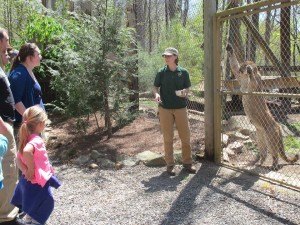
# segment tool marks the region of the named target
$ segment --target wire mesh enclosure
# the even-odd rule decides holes
[[[249,171],[300,189],[300,166],[298,158],[300,153],[300,86],[299,80],[300,72],[300,48],[299,44],[300,20],[300,5],[299,0],[218,0],[215,19],[214,36],[210,39],[215,42],[215,56],[214,93],[219,93],[214,104],[216,127],[215,131],[216,153],[221,155],[221,163],[237,168]],[[189,117],[191,129],[191,140],[194,151],[204,150],[204,106],[213,103],[204,101],[204,9],[204,0],[142,0],[124,1],[112,0],[114,6],[122,9],[126,26],[133,28],[136,41],[131,47],[137,56],[137,70],[132,72],[134,80],[138,80],[138,88],[132,89],[134,93],[139,92],[140,105],[150,105],[154,108],[158,107],[151,94],[155,73],[165,64],[161,54],[165,48],[172,46],[179,50],[179,64],[189,71],[192,85],[188,100]],[[79,10],[93,16],[93,3],[101,1],[95,0],[91,1],[82,0],[78,1],[69,1],[70,10]],[[54,7],[55,0],[46,0],[42,3],[48,7]]]
[[[248,171],[286,184],[295,187],[300,187],[300,164],[298,159],[300,152],[300,106],[299,102],[300,96],[299,92],[300,58],[299,40],[300,6],[299,1],[266,1],[247,6],[239,7],[235,0],[228,5],[227,10],[217,14],[216,26],[217,44],[220,48],[221,55],[218,62],[222,65],[218,71],[218,84],[216,88],[220,90],[221,119],[220,119],[222,162],[227,165]]]

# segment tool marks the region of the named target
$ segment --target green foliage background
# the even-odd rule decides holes
[[[162,53],[164,49],[171,46],[177,48],[179,52],[179,64],[187,69],[189,72],[192,84],[192,88],[199,89],[199,83],[204,79],[202,72],[204,57],[204,52],[201,46],[203,43],[203,27],[202,29],[203,20],[202,13],[197,13],[196,16],[190,18],[186,26],[182,26],[182,22],[179,18],[173,20],[169,28],[162,26],[165,29],[160,32],[167,35],[164,37],[162,37],[157,47],[154,51],[150,53],[146,51],[141,50],[139,56],[139,70],[140,92],[152,90],[154,77],[159,68],[164,66],[164,61],[162,57]],[[201,7],[197,10],[201,11],[203,9]]]
[[[179,18],[173,19],[169,27],[162,26],[166,30],[161,30],[162,34],[159,41],[153,50],[149,52],[140,47],[138,53],[134,55],[135,49],[130,48],[131,44],[136,42],[134,29],[126,27],[127,20],[123,5],[115,5],[115,1],[109,0],[93,1],[95,5],[92,16],[81,13],[68,12],[68,4],[62,0],[56,1],[55,10],[46,9],[38,0],[27,1],[17,0],[0,0],[0,26],[6,28],[9,32],[12,46],[17,49],[26,42],[35,42],[41,50],[42,56],[41,66],[34,71],[39,80],[49,80],[55,97],[49,106],[55,111],[67,116],[74,116],[80,118],[97,112],[110,118],[120,125],[125,124],[136,116],[129,110],[135,102],[129,102],[129,98],[134,92],[128,88],[128,82],[133,77],[139,77],[139,92],[151,91],[154,78],[157,70],[164,65],[161,54],[165,47],[174,46],[180,51],[180,65],[188,69],[192,80],[192,84],[196,87],[202,78],[201,70],[203,59],[203,52],[200,47],[203,42],[202,19],[201,13],[190,18],[185,28]]]

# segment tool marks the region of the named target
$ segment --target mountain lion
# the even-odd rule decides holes
[[[246,115],[250,120],[252,124],[256,127],[256,139],[259,151],[260,151],[260,164],[262,165],[266,159],[268,151],[272,154],[273,162],[272,167],[277,169],[278,163],[278,158],[279,156],[287,162],[290,163],[295,163],[299,159],[299,155],[296,155],[291,159],[286,156],[284,149],[283,139],[280,125],[276,122],[271,113],[265,101],[263,96],[253,95],[247,95],[242,95],[242,101],[244,109]],[[250,61],[246,61],[239,65],[233,48],[229,43],[226,48],[228,55],[231,69],[235,77],[239,83],[241,91],[250,93],[253,92],[258,92],[262,91],[262,83],[261,76],[255,63]]]

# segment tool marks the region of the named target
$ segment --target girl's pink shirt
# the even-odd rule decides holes
[[[33,152],[35,170],[35,174],[34,179],[30,181],[33,184],[37,183],[43,187],[50,178],[54,173],[53,167],[51,165],[48,157],[43,139],[38,135],[34,134],[32,134],[29,138],[29,143],[28,141],[27,145],[29,144],[33,146],[34,148],[34,154]],[[18,156],[23,163],[27,166],[26,162],[24,158],[21,154],[22,153],[18,152]]]

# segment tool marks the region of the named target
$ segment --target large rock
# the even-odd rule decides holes
[[[76,154],[76,150],[74,149],[73,149],[69,148],[71,149],[66,149],[62,150],[60,154],[59,155],[60,159],[64,161],[65,160],[67,160],[71,158]]]
[[[220,134],[223,136],[221,137],[222,145],[221,143],[222,147],[223,147],[227,146],[229,141],[229,136],[226,134]]]
[[[115,168],[115,164],[116,166],[115,162],[112,162],[111,160],[104,158],[98,158],[97,161],[98,164],[100,164],[101,168],[108,169],[110,169]]]
[[[103,155],[101,154],[96,150],[92,150],[91,153],[91,159],[97,160],[97,159],[102,157],[103,159]]]
[[[79,157],[74,160],[73,161],[74,164],[80,165],[87,164],[90,160],[90,156],[89,154],[87,155],[83,155]]]
[[[223,125],[223,129],[226,131],[240,131],[243,135],[247,135],[247,132],[249,136],[249,134],[256,131],[256,129],[254,125],[250,123],[250,121],[247,116],[243,116],[239,115],[240,116],[233,116],[228,120],[226,125]]]
[[[156,167],[165,166],[166,164],[163,155],[150,151],[143,151],[145,152],[138,153],[136,156],[136,158],[142,161],[146,166],[152,167]]]
[[[139,164],[140,160],[135,157],[131,157],[133,158],[128,158],[123,161],[124,166],[129,167],[133,167]]]

